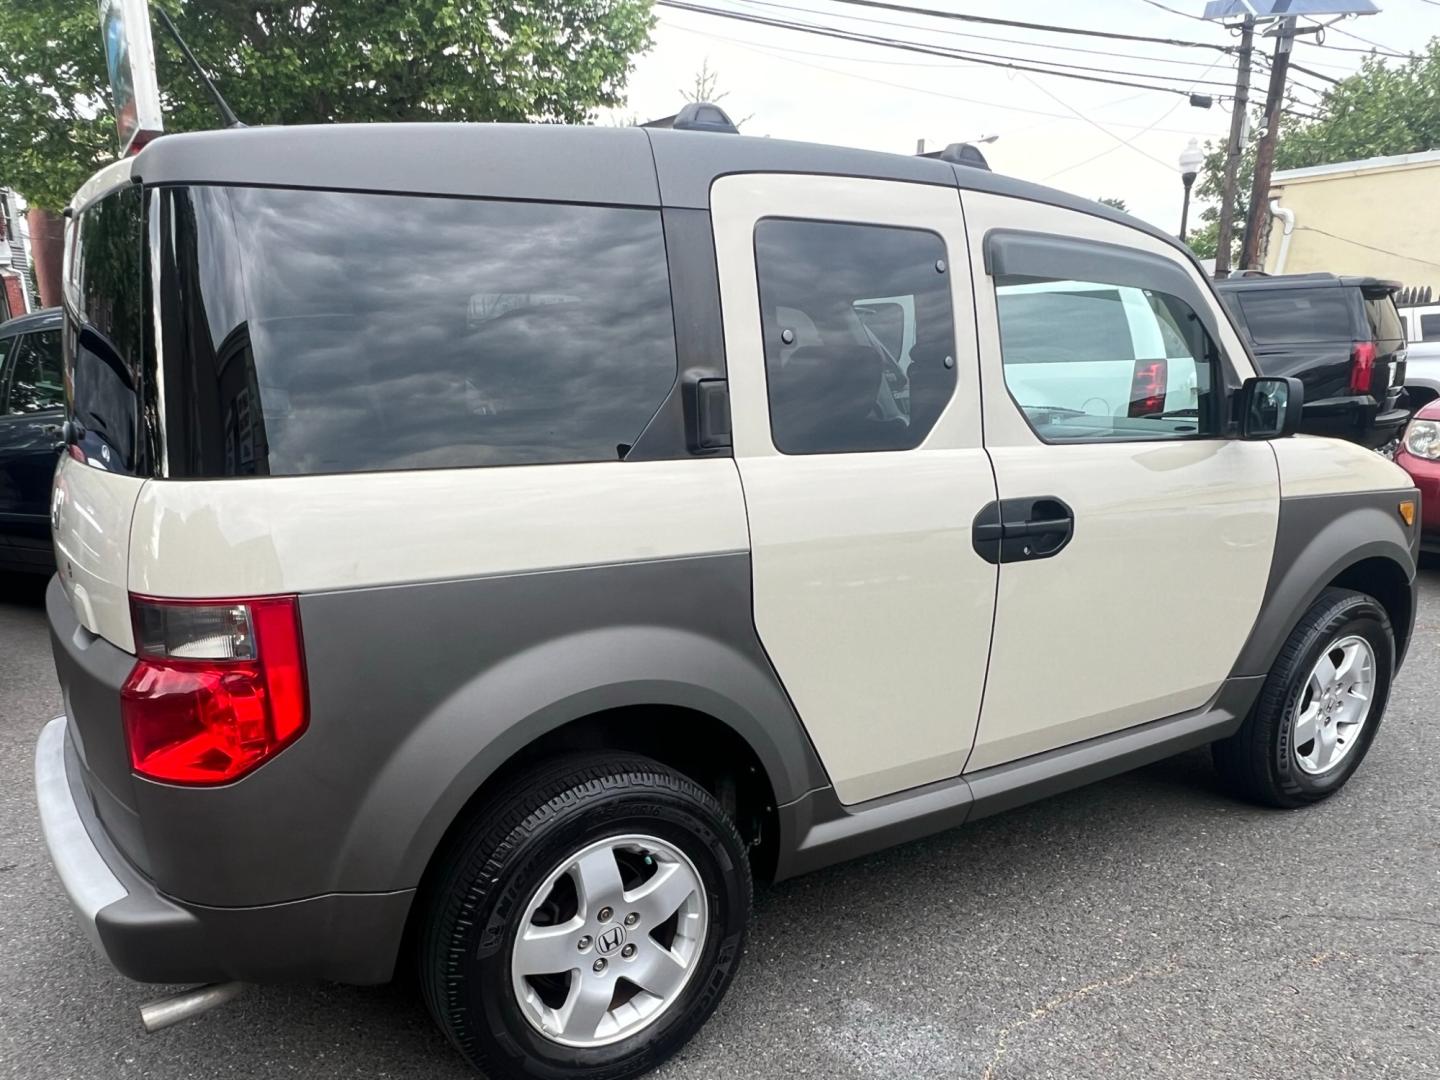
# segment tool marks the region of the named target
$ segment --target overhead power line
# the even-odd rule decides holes
[[[674,23],[667,23],[672,29],[731,44],[763,56],[841,77],[919,94],[991,108],[1077,123],[1081,119],[1071,114],[974,98],[882,78],[798,59],[799,56],[836,60],[845,62],[950,69],[957,67],[977,66],[963,61],[931,65],[918,64],[903,60],[880,60],[766,45]],[[1205,136],[1207,132],[1190,128],[1156,128],[1152,130],[1182,135]],[[1111,127],[1151,129],[1151,126],[1118,121],[1108,121]],[[1120,104],[1146,96],[1143,92],[1098,107]],[[1184,100],[1177,99],[1176,108]]]
[[[748,6],[756,6],[800,14],[824,17],[833,15],[846,21],[884,26],[891,30],[912,30],[964,39],[1043,48],[1048,51],[1059,51],[1106,57],[1111,59],[1132,60],[1148,63],[1197,68],[1208,70],[1215,66],[1212,62],[1128,53],[1118,53],[1111,50],[1044,42],[917,25],[909,22],[897,22],[892,19],[870,18],[854,14],[825,11],[768,0],[736,0]]]
[[[1041,23],[1036,23],[934,9],[879,0],[834,0],[835,3],[921,15],[928,17],[1011,27],[1047,32],[1161,44],[1181,47],[1209,49],[1224,52],[1234,52],[1234,47],[1214,43],[1139,35]]]
[[[1297,230],[1314,232],[1351,245],[1389,256],[1440,268],[1440,264],[1415,255],[1410,255],[1379,247],[1348,237],[1343,236],[1309,225],[1298,225]]]
[[[1112,74],[1129,75],[1131,79],[1114,78],[1109,74],[1097,74],[1106,70],[1077,65],[1062,65],[1076,70],[1061,70],[1052,62],[1047,67],[1028,60],[1003,59],[992,55],[831,28],[770,18],[745,12],[712,8],[679,0],[656,0],[657,6],[770,27],[932,56],[964,60],[977,65],[1053,76],[1107,85],[1115,85],[1185,96],[1189,96],[1189,91],[1175,86],[1133,81],[1133,79],[1176,80],[1187,81],[1184,76],[1166,76],[1150,73],[1123,71]],[[1216,82],[1216,86],[1228,86],[1228,83]]]
[[[1388,46],[1350,31],[1341,28],[1333,21],[1329,23],[1322,23],[1317,19],[1311,18],[1309,21],[1325,29],[1369,45],[1370,49],[1358,49],[1341,46],[1335,46],[1320,42],[1308,42],[1322,47],[1352,52],[1379,52],[1383,55],[1393,58],[1408,59],[1410,54],[1400,52]]]
[[[1155,129],[1183,103],[1178,99],[1153,121],[1127,138],[1119,136],[1099,124],[1087,115],[1074,110],[1077,117],[1099,128],[1113,139],[1117,140],[1117,144],[1084,159],[1050,173],[1043,177],[1041,182],[1046,183],[1058,176],[1090,163],[1123,148],[1140,153],[1161,164],[1165,164],[1134,145],[1135,141],[1148,132]],[[1218,57],[1210,63],[1212,67],[1219,63]]]

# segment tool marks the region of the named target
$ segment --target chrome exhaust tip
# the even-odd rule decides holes
[[[227,1003],[235,998],[245,988],[241,981],[203,985],[140,1006],[141,1021],[147,1033],[152,1033],[202,1014]]]

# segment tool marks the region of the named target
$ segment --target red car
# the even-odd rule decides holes
[[[1394,460],[1409,473],[1421,493],[1422,535],[1422,550],[1440,553],[1440,399],[1432,401],[1418,411],[1408,425]]]

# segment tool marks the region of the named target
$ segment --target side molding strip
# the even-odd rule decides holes
[[[1234,734],[1257,696],[1265,679],[1258,677],[1228,679],[1207,706],[1006,764],[853,807],[842,806],[832,788],[819,789],[780,809],[782,835],[798,837],[796,843],[780,853],[775,876],[778,881],[957,826],[969,821],[1122,773]]]

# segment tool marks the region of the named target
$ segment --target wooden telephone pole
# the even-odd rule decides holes
[[[1265,131],[1258,145],[1255,169],[1242,251],[1241,266],[1246,269],[1259,269],[1260,238],[1268,213],[1268,198],[1289,65],[1294,42],[1296,19],[1288,16],[1279,24],[1272,63],[1264,116]]]
[[[1222,176],[1222,194],[1217,242],[1215,274],[1216,278],[1225,278],[1230,271],[1238,170],[1244,151],[1243,140],[1245,132],[1248,106],[1255,21],[1254,16],[1247,16],[1243,21],[1238,56],[1236,91],[1231,118],[1231,126]]]

